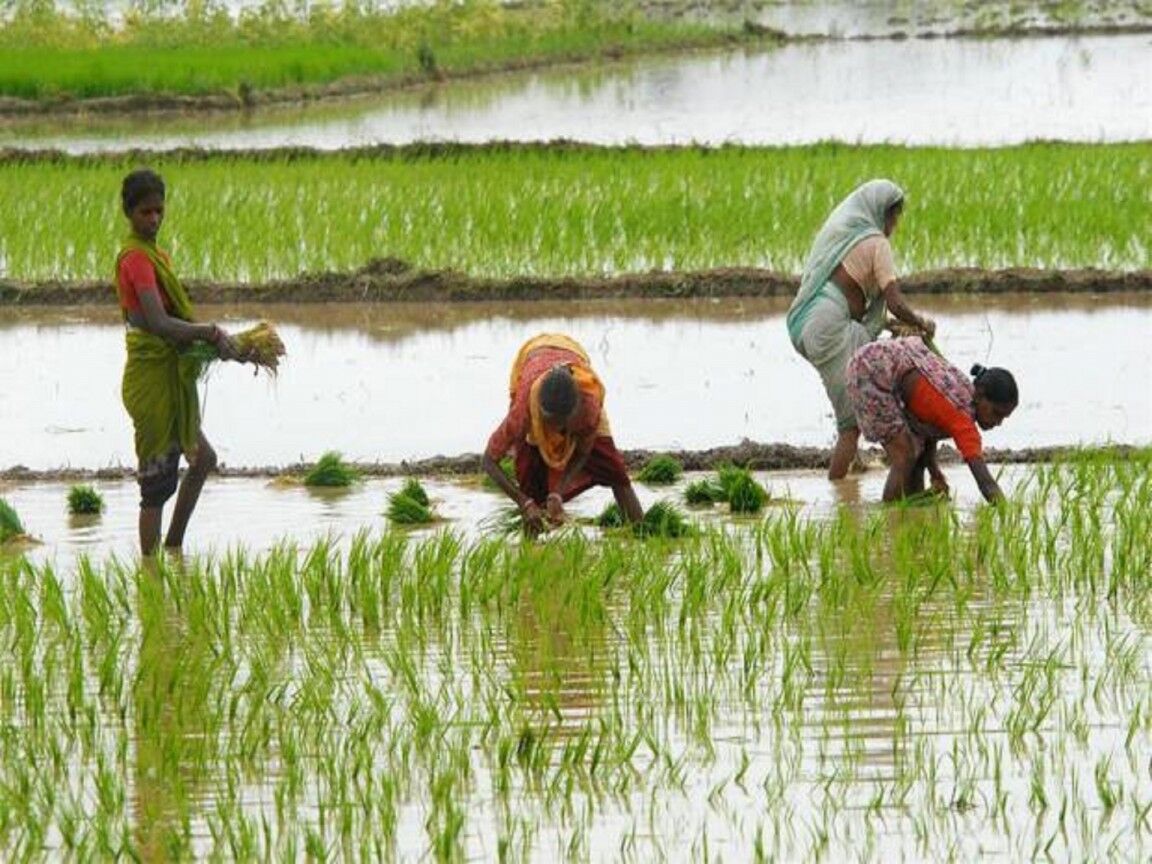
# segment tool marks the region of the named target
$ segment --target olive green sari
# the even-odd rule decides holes
[[[189,459],[196,453],[200,430],[200,414],[196,383],[201,370],[201,361],[165,339],[135,327],[128,327],[126,334],[127,357],[122,382],[122,400],[134,424],[136,455],[141,465],[163,456],[177,446]],[[158,284],[169,298],[173,316],[188,321],[193,321],[193,307],[186,291],[154,243],[132,234],[125,241],[116,259],[115,282],[119,291],[119,265],[125,255],[133,251],[145,252],[155,269]]]

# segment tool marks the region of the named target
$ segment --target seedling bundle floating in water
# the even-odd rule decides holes
[[[636,476],[638,481],[651,484],[670,484],[676,482],[683,473],[683,467],[679,460],[667,455],[658,455],[651,458]]]
[[[4,499],[0,499],[0,543],[25,535],[25,530],[15,509]]]
[[[356,470],[344,462],[340,453],[336,451],[328,451],[322,455],[310,472],[304,477],[304,485],[314,487],[324,487],[337,488],[349,486],[360,479],[359,474]]]
[[[708,478],[692,482],[685,491],[685,498],[688,504],[699,506],[727,502],[732,513],[758,513],[770,498],[769,493],[755,480],[747,469],[731,466],[724,466],[719,469],[715,478]]]
[[[90,485],[75,485],[70,490],[68,496],[68,508],[70,513],[74,515],[90,515],[102,513],[104,507],[103,497]]]
[[[430,500],[421,483],[415,478],[409,478],[399,491],[390,495],[387,516],[392,523],[403,525],[426,524],[436,521],[437,517],[430,505]]]

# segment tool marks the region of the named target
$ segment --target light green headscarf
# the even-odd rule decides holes
[[[904,199],[904,192],[898,185],[886,179],[874,179],[864,183],[847,196],[831,213],[817,234],[809,253],[802,275],[800,288],[787,314],[787,326],[794,345],[798,342],[806,311],[843,258],[861,241],[870,236],[883,234],[886,213],[891,206]],[[883,326],[885,305],[881,299],[869,305],[864,322],[874,338],[878,336]]]

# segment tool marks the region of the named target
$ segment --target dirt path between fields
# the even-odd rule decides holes
[[[830,449],[815,447],[800,447],[779,443],[760,443],[744,439],[739,444],[692,451],[655,451],[639,449],[622,451],[629,470],[635,472],[654,455],[665,454],[676,457],[687,471],[706,471],[730,464],[761,471],[825,469],[830,455]],[[442,456],[392,463],[351,463],[365,477],[477,475],[481,473],[481,455],[469,453],[456,456]],[[13,484],[32,482],[74,482],[98,480],[126,480],[134,477],[134,468],[116,465],[99,469],[68,468],[37,470],[15,465],[0,470],[0,483]],[[1023,464],[1046,463],[1075,452],[1078,448],[1043,447],[1019,449],[985,449],[985,458],[991,464]],[[313,467],[310,462],[278,466],[221,466],[218,473],[223,477],[246,478],[301,477]],[[876,447],[864,451],[873,471],[881,470],[882,454]],[[940,460],[944,463],[960,462],[958,454],[947,443],[940,447]],[[1107,450],[1113,456],[1122,456],[1140,449],[1132,446],[1118,445]]]
[[[393,258],[375,260],[354,272],[305,274],[294,278],[260,283],[242,283],[189,280],[185,284],[197,304],[249,303],[258,304],[294,304],[360,302],[420,302],[570,300],[648,298],[789,297],[798,289],[798,276],[753,268],[726,268],[686,272],[651,272],[602,277],[515,277],[502,279],[475,277],[453,270],[419,270]],[[1152,290],[1152,270],[1137,271],[1006,269],[953,268],[908,274],[901,284],[911,294],[1035,294],[1145,292]],[[28,281],[0,280],[0,306],[62,306],[109,305],[115,296],[108,281]]]

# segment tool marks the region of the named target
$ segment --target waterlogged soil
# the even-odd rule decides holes
[[[400,489],[404,479],[370,477],[345,489],[315,489],[282,478],[212,478],[206,485],[184,548],[187,555],[223,554],[232,547],[260,553],[284,541],[304,547],[329,536],[344,546],[360,530],[379,531],[389,526],[386,514],[389,496]],[[99,560],[114,556],[127,561],[137,554],[138,487],[132,479],[97,479],[92,484],[105,500],[105,511],[99,515],[73,516],[67,512],[68,481],[18,480],[0,477],[0,496],[16,509],[30,539],[16,546],[33,561],[51,561],[64,567],[83,554]],[[805,518],[826,518],[840,506],[869,507],[880,501],[886,472],[877,461],[866,470],[837,483],[829,483],[820,469],[752,472],[773,498],[768,507],[797,506]],[[422,481],[440,521],[424,526],[413,526],[404,530],[427,533],[445,527],[472,536],[499,533],[498,518],[512,503],[500,493],[484,487],[478,475],[467,477],[425,477]],[[693,521],[703,524],[747,524],[751,516],[733,517],[722,504],[711,508],[690,508],[683,502],[684,490],[690,482],[712,475],[688,472],[675,485],[634,484],[644,508],[662,499],[677,503]],[[569,517],[582,524],[591,522],[613,500],[609,490],[596,487],[568,504]],[[945,465],[957,508],[972,509],[983,500],[963,465]],[[999,466],[997,470],[1007,492],[1029,472],[1026,466]]]
[[[185,284],[197,304],[247,303],[272,304],[356,303],[393,301],[434,303],[575,300],[589,301],[623,299],[793,298],[800,282],[797,276],[755,268],[727,268],[698,271],[659,271],[611,276],[479,278],[454,270],[422,270],[392,257],[373,261],[356,271],[316,273],[262,283],[188,280]],[[1089,269],[1071,270],[952,268],[908,274],[900,284],[912,295],[1097,294],[1152,292],[1152,270],[1112,271]],[[36,281],[0,280],[0,306],[106,306],[113,291],[110,281]]]
[[[293,146],[332,149],[418,141],[571,140],[604,144],[805,144],[820,141],[955,146],[997,146],[1035,139],[1103,142],[1152,138],[1152,94],[1146,84],[1150,34],[1136,35],[938,40],[800,41],[769,48],[745,46],[549,70],[534,70],[473,80],[431,84],[330,104],[329,99],[283,109],[235,111],[181,117],[180,113],[105,119],[90,111],[74,118],[28,119],[0,124],[0,145],[28,149],[56,148],[72,153],[186,147],[243,150]]]
[[[766,446],[741,460],[758,468],[819,465],[835,428],[817,374],[791,349],[783,320],[789,297],[554,302],[249,305],[210,307],[206,313],[235,330],[263,317],[275,321],[289,352],[275,380],[229,364],[213,369],[201,389],[205,429],[227,469],[270,473],[312,462],[329,449],[386,474],[419,462],[425,471],[476,470],[476,458],[506,409],[508,367],[519,345],[534,333],[565,330],[585,345],[608,388],[607,405],[617,443],[639,462],[646,451],[684,451],[692,465],[706,466],[733,454],[724,447]],[[1021,382],[1021,405],[1009,421],[986,436],[986,445],[1021,460],[1035,448],[1111,443],[1139,445],[1152,441],[1152,339],[1152,294],[1063,294],[972,297],[961,295],[918,296],[915,303],[938,321],[940,348],[963,369],[976,362],[1010,368]],[[120,399],[124,331],[115,310],[104,307],[9,307],[0,321],[0,415],[6,420],[0,443],[0,467],[14,477],[60,469],[120,476],[134,465],[132,431]]]

